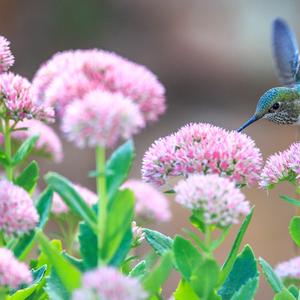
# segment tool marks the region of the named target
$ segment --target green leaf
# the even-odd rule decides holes
[[[140,278],[144,276],[146,272],[146,263],[143,259],[143,261],[141,261],[130,271],[129,276],[130,277],[136,277]]]
[[[0,164],[2,164],[4,166],[8,166],[10,164],[9,160],[8,160],[6,155],[4,151],[1,149],[0,150]]]
[[[289,225],[289,232],[291,237],[295,243],[296,245],[300,247],[300,217],[298,216],[294,216],[296,217],[293,217]]]
[[[253,300],[256,293],[256,291],[258,287],[258,281],[259,283],[258,277],[254,277],[256,278],[249,279],[236,293],[235,292],[231,300]]]
[[[39,178],[39,167],[36,161],[32,161],[18,176],[15,181],[15,184],[22,187],[24,189],[30,194],[33,192],[36,186],[37,182]]]
[[[108,199],[112,199],[116,193],[118,189],[127,177],[131,167],[135,154],[134,145],[132,140],[129,140],[114,151],[111,156],[107,162],[106,167],[106,181],[107,187]]]
[[[257,268],[257,264],[252,250],[247,244],[243,250],[241,254],[239,254],[233,266],[231,271],[225,281],[223,285],[218,292],[221,296],[223,300],[228,300],[232,298],[234,294],[240,290],[250,279],[257,279],[259,275]]]
[[[40,196],[37,202],[36,207],[37,211],[39,215],[39,223],[37,227],[38,228],[43,229],[47,223],[48,219],[51,209],[53,192],[51,190],[47,189],[40,195]],[[35,231],[33,230],[27,234],[23,235],[18,241],[16,245],[13,250],[15,256],[19,258],[21,260],[23,260],[31,249],[34,243],[35,235]]]
[[[183,279],[182,279],[179,284],[175,292],[174,291],[174,296],[175,300],[200,300],[200,299],[189,284],[188,282]]]
[[[151,295],[153,295],[157,293],[160,289],[163,284],[167,279],[171,271],[172,267],[172,258],[171,253],[167,253],[160,259],[160,264],[145,276],[143,280],[143,285],[145,290]]]
[[[184,278],[187,280],[189,280],[193,272],[198,268],[202,261],[202,257],[198,251],[191,242],[187,240],[180,236],[176,236],[174,240],[173,248],[175,261],[176,265]]]
[[[28,156],[35,146],[36,143],[39,137],[40,136],[36,135],[28,138],[23,142],[14,155],[12,159],[11,164],[15,166],[25,159]]]
[[[206,227],[205,222],[203,216],[203,212],[198,210],[193,210],[192,215],[190,218],[190,221],[194,227],[198,229],[202,232],[205,233]]]
[[[250,212],[246,217],[241,226],[233,244],[230,252],[222,268],[220,280],[220,285],[224,283],[224,282],[231,270],[235,261],[241,244],[244,236],[246,232],[253,215],[254,208],[252,208]]]
[[[130,234],[129,238],[132,239],[132,234],[131,229],[134,212],[134,197],[133,193],[129,190],[125,189],[126,190],[119,191],[111,202],[109,206],[107,218],[106,229],[103,248],[101,252],[102,258],[107,262],[113,262],[115,256],[123,245],[125,247],[122,243],[126,235],[128,235],[130,229]],[[128,248],[128,243],[126,243],[127,247],[125,250],[128,252],[130,249],[131,242]]]
[[[273,299],[274,300],[293,300],[297,299],[286,289],[283,289],[281,292],[277,293]]]
[[[79,270],[82,272],[86,271],[86,268],[85,267],[82,259],[79,259],[75,257],[70,255],[66,252],[62,252],[63,256],[74,266]]]
[[[149,229],[144,228],[143,231],[145,233],[145,237],[150,246],[151,246],[157,255],[161,256],[168,252],[172,247],[173,245],[173,240],[169,237],[157,231],[156,231]]]
[[[295,206],[300,207],[300,201],[292,198],[288,196],[284,195],[279,196],[285,201]]]
[[[97,220],[96,215],[93,211],[88,205],[80,196],[76,191],[73,186],[71,182],[64,177],[54,172],[50,172],[45,176],[45,180],[51,189],[58,193],[62,199],[72,212],[83,219],[96,233],[97,231],[96,224]]]
[[[51,300],[69,300],[71,297],[69,292],[64,286],[60,278],[55,271],[56,270],[52,270],[50,276],[46,279],[46,283],[45,290]]]
[[[81,279],[81,275],[78,269],[76,268],[55,248],[41,231],[37,231],[37,238],[39,242],[40,246],[42,250],[48,258],[61,282],[67,291],[71,293],[72,291],[80,286]]]
[[[264,259],[260,257],[259,260],[260,265],[261,265],[263,273],[268,282],[275,293],[279,293],[280,292],[284,289],[284,285],[281,280],[276,274],[272,268]]]
[[[296,298],[294,299],[298,299],[299,294],[299,290],[298,289],[295,285],[292,285],[288,287],[288,291]]]
[[[196,243],[196,245],[200,247],[203,251],[208,253],[209,251],[209,249],[207,247],[197,234],[192,231],[188,229],[184,228],[183,231],[187,234],[188,234],[191,239]]]

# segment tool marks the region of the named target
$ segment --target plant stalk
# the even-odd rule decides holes
[[[11,133],[10,128],[9,119],[5,119],[4,133],[5,145],[5,153],[9,163],[6,167],[6,175],[8,180],[11,181],[13,180],[13,168],[10,163],[11,163],[11,154],[12,156],[11,149]]]

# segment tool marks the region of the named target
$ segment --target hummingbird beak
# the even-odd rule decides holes
[[[255,116],[253,116],[245,123],[238,129],[236,130],[239,132],[240,132],[250,125],[251,124],[258,120],[259,119],[258,117],[254,115]]]

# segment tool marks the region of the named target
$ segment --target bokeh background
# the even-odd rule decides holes
[[[273,19],[279,16],[284,17],[294,29],[300,40],[300,23],[299,18],[300,2],[296,0],[264,0],[241,1],[229,0],[147,0],[54,0],[34,1],[0,0],[0,34],[5,36],[11,41],[16,60],[14,71],[31,78],[41,63],[57,51],[73,48],[89,48],[98,47],[116,52],[132,60],[147,66],[156,74],[166,87],[168,108],[167,112],[158,123],[145,129],[143,133],[136,137],[137,156],[132,176],[139,177],[143,154],[154,140],[173,131],[188,122],[208,122],[230,129],[236,129],[253,111],[258,97],[267,89],[277,84],[271,56],[270,41],[270,26]],[[272,265],[296,255],[288,234],[287,225],[293,213],[293,208],[279,200],[278,194],[293,192],[289,187],[284,185],[268,194],[256,188],[245,190],[248,198],[255,207],[255,216],[244,241],[251,244],[257,256],[265,257]],[[60,166],[42,160],[42,171],[55,170],[75,181],[94,189],[93,181],[87,178],[88,171],[93,169],[94,161],[93,153],[89,151],[79,151],[69,144],[64,142],[65,160]],[[246,130],[261,149],[265,158],[270,154],[288,147],[296,138],[296,127],[277,126],[263,120]],[[157,224],[152,227],[171,235],[180,232],[183,226],[187,226],[187,211],[172,203],[174,215],[172,222],[167,224]],[[272,292],[262,278],[257,300],[272,299]],[[217,256],[220,261],[224,260],[237,228],[235,228]],[[175,288],[177,278],[174,274],[167,284],[167,296]]]

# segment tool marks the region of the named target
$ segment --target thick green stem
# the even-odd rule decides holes
[[[11,181],[13,180],[13,168],[10,164],[11,158],[11,134],[9,121],[7,118],[5,121],[4,135],[5,143],[5,153],[9,163],[6,167],[6,175],[8,180]]]
[[[97,146],[96,151],[96,155],[97,173],[98,171],[97,180],[97,191],[99,199],[98,202],[98,223],[97,221],[98,229],[98,259],[99,263],[103,263],[101,255],[102,250],[104,245],[106,225],[107,213],[107,203],[108,201],[106,191],[106,187],[105,164],[105,148],[103,147]]]
[[[207,254],[210,257],[214,256],[213,255],[213,250],[211,246],[212,246],[212,229],[209,225],[207,226],[206,227],[205,232],[205,236],[204,243],[208,251]]]

